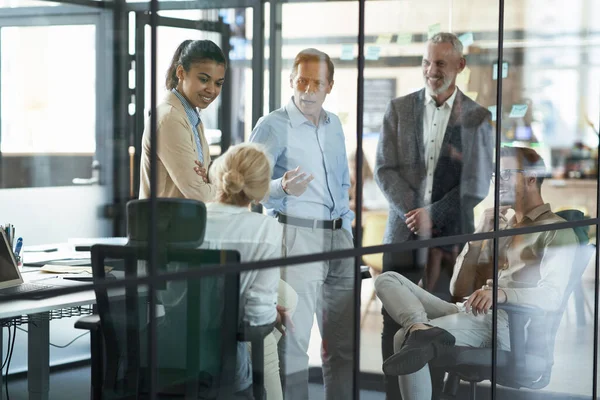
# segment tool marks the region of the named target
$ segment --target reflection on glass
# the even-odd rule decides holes
[[[544,160],[549,180],[542,191],[546,201],[552,204],[554,209],[578,209],[588,216],[595,217],[596,212],[598,124],[600,89],[600,82],[589,72],[599,54],[598,46],[593,44],[596,39],[589,29],[594,23],[589,13],[598,6],[596,1],[578,0],[573,2],[562,0],[555,1],[553,7],[544,7],[535,13],[539,3],[535,0],[521,1],[510,0],[504,5],[507,12],[506,24],[522,30],[521,37],[505,36],[503,62],[508,65],[503,84],[501,119],[502,123],[501,139],[503,144],[534,148]]]

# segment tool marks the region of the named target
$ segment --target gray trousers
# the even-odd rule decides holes
[[[492,336],[492,312],[477,316],[463,311],[456,305],[442,300],[419,287],[409,280],[396,272],[385,272],[376,279],[375,284],[376,292],[388,314],[402,327],[394,337],[394,352],[399,351],[411,326],[417,323],[423,323],[442,328],[454,335],[457,346],[465,346],[485,348],[491,348]],[[398,376],[401,395],[403,400],[430,400],[432,395],[431,379],[428,365],[410,375]],[[498,312],[498,347],[502,350],[509,350],[510,346],[507,314],[503,312]]]
[[[322,339],[321,356],[326,400],[351,399],[353,394],[352,380],[353,364],[353,306],[354,292],[354,260],[350,258],[282,267],[281,272],[282,278],[295,290],[298,296],[297,308],[293,318],[295,332],[286,336],[285,347],[280,354],[286,375],[284,392],[286,400],[308,399],[308,357],[307,352],[315,313]],[[319,253],[352,248],[353,244],[351,234],[343,229],[335,230],[304,228],[284,224],[284,238],[287,256],[294,256]]]

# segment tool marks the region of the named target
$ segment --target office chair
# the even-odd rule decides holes
[[[157,309],[156,348],[157,362],[155,386],[160,399],[180,398],[183,394],[187,399],[229,399],[234,390],[233,383],[236,362],[239,297],[239,274],[220,275],[174,282],[181,291],[177,293],[179,301],[164,305],[164,316]],[[148,362],[148,306],[147,285],[127,285],[124,291],[95,287],[99,323],[91,326],[101,343],[92,354],[93,377],[93,398],[145,398],[148,393],[150,374]],[[94,245],[92,249],[92,264],[95,282],[106,282],[107,278],[104,268],[106,259],[121,259],[125,261],[124,278],[136,278],[141,271],[138,261],[147,259],[147,247]],[[168,261],[200,268],[225,262],[239,262],[239,254],[234,251],[188,249],[167,250],[165,256]],[[78,322],[80,328],[89,328],[89,324]]]
[[[203,305],[226,304],[235,303],[235,312],[223,309],[223,314],[214,321],[236,319],[235,325],[223,322],[228,332],[222,334],[227,346],[223,345],[222,350],[233,349],[235,358],[236,341],[252,341],[253,385],[256,399],[263,399],[264,393],[263,360],[264,356],[263,339],[272,330],[275,323],[259,327],[238,327],[239,274],[235,274],[236,290],[230,282],[231,274],[214,278],[226,279],[218,285],[225,288],[218,293],[205,287],[211,280],[207,278],[187,282],[188,304],[191,298],[201,296],[200,300],[178,310],[164,303],[165,315],[158,330],[158,341],[161,346],[161,335],[167,339],[166,344],[178,344],[170,349],[181,348],[181,342],[175,343],[173,335],[181,333],[177,328],[185,323],[190,315],[200,315],[201,325],[203,316],[210,313]],[[204,240],[206,216],[206,209],[203,203],[191,200],[158,198],[157,202],[158,216],[157,233],[159,245],[158,264],[159,273],[164,273],[170,261],[190,261],[190,267],[199,267],[230,262],[239,262],[239,253],[230,251],[212,251],[196,249]],[[116,252],[121,255],[127,255],[125,275],[137,276],[138,264],[134,261],[147,259],[147,250],[150,208],[148,200],[133,200],[127,204],[128,236],[128,246],[96,247],[97,256],[92,258],[94,273],[100,280],[104,279],[104,266],[100,267],[101,256],[106,257],[105,252]],[[99,300],[107,294],[96,292],[98,301],[97,310],[99,314],[82,318],[76,324],[76,328],[91,329],[92,367],[92,399],[103,399],[103,385],[113,389],[116,383],[115,378],[106,379],[109,368],[119,362],[107,358],[107,367],[103,369],[101,354],[112,353],[103,351],[103,341],[108,350],[118,345],[114,329],[104,327],[101,307],[109,303]],[[222,386],[218,395],[213,391],[208,390],[206,382],[200,382],[202,398],[226,398]],[[175,350],[169,351],[159,345],[159,364],[169,357],[161,357],[160,350],[176,359],[185,359],[185,354],[178,357],[173,356]],[[235,370],[229,370],[226,361],[230,358],[223,352],[221,363],[230,374],[221,376],[235,377]],[[140,306],[137,310],[130,307],[129,313],[143,315],[138,312],[148,302],[138,293]],[[207,337],[208,342],[216,330],[196,332],[196,334],[187,337]],[[185,391],[187,398],[195,398],[189,384]],[[142,344],[133,340],[134,333],[130,332],[131,347]],[[187,346],[187,354],[197,354],[193,346]],[[174,386],[159,382],[159,388]],[[203,354],[201,367],[206,363],[207,358]],[[136,265],[136,272],[131,265],[127,270],[128,262]],[[209,350],[212,346],[204,346],[204,353]],[[214,377],[216,372],[213,367],[210,376]],[[166,390],[168,396],[174,394],[172,390]],[[130,303],[133,303],[134,294],[130,294]],[[156,289],[166,289],[166,283]],[[161,377],[166,377],[164,367]],[[175,329],[169,334],[169,326]],[[105,330],[112,339],[105,336]],[[198,370],[189,366],[191,371]],[[234,342],[230,341],[232,333]],[[129,387],[129,392],[135,388]]]
[[[509,322],[510,351],[497,350],[497,370],[496,378],[499,385],[514,388],[542,389],[549,384],[554,360],[554,349],[556,335],[569,298],[580,281],[582,274],[595,251],[595,246],[588,244],[587,230],[583,226],[574,229],[579,242],[579,246],[573,264],[568,284],[559,309],[550,313],[532,305],[498,304],[498,309],[503,310],[508,314]],[[436,360],[435,366],[431,366],[432,376],[440,376],[445,371],[449,374],[443,390],[444,398],[455,398],[461,379],[470,383],[470,400],[476,400],[476,383],[491,379],[492,349],[456,346],[451,357]],[[565,210],[556,214],[570,221],[583,219],[583,214],[576,210]],[[537,323],[528,325],[531,320]]]

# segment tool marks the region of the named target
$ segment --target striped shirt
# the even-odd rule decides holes
[[[199,136],[198,126],[201,121],[199,113],[196,108],[191,105],[183,95],[178,92],[174,87],[172,91],[178,98],[180,100],[184,107],[185,112],[192,127],[193,132],[198,154],[198,158],[201,163],[204,164],[202,149],[202,147]]]

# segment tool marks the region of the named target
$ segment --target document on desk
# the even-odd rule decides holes
[[[75,249],[79,251],[90,251],[92,246],[96,244],[111,245],[126,245],[128,241],[128,237],[101,237],[97,238],[72,238],[68,239],[69,245],[74,246]]]
[[[65,274],[72,274],[87,273],[92,274],[92,267],[73,266],[69,266],[53,265],[48,264],[40,268],[40,271],[48,273]],[[105,272],[110,272],[113,268],[109,266],[104,266]]]
[[[49,263],[57,263],[71,265],[89,265],[91,264],[89,252],[79,252],[71,250],[58,250],[58,251],[46,253],[47,252],[32,253],[28,253],[24,259],[24,264],[32,266],[42,266]]]

